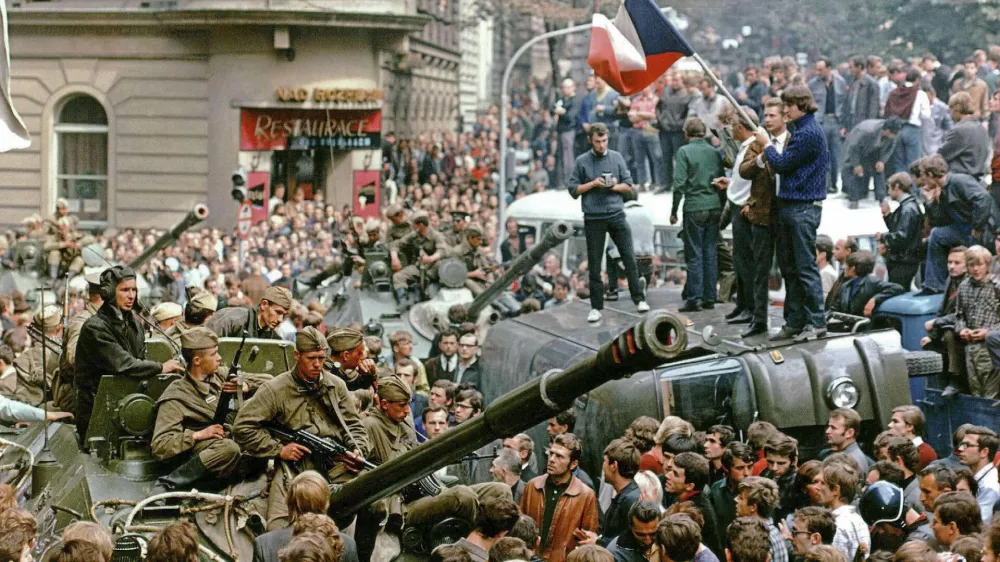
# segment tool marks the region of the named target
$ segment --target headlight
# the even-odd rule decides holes
[[[842,377],[831,382],[827,390],[827,397],[830,404],[835,408],[852,408],[856,406],[859,400],[860,396],[858,388],[850,378]]]

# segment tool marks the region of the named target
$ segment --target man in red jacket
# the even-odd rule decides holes
[[[892,410],[892,416],[888,428],[892,433],[911,440],[918,451],[919,457],[918,472],[937,459],[936,453],[930,445],[923,441],[921,436],[924,430],[925,420],[924,413],[917,407],[912,405],[898,406]]]
[[[541,558],[549,562],[564,562],[568,554],[583,540],[588,540],[587,530],[595,534],[598,529],[598,513],[596,497],[594,491],[573,475],[582,455],[581,443],[571,432],[555,436],[549,447],[546,474],[534,478],[527,483],[520,504],[521,511],[533,519],[538,526],[541,537]]]

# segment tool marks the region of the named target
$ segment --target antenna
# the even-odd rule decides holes
[[[43,321],[41,326],[42,336],[41,343],[42,347],[43,403],[44,418],[43,423],[43,448],[35,458],[35,463],[32,467],[32,496],[37,497],[47,488],[50,482],[56,478],[63,468],[49,447],[48,406],[48,397],[49,391],[47,373],[47,347],[45,339],[45,323],[44,319],[45,295],[50,288],[43,285],[37,289],[40,293],[39,299]]]

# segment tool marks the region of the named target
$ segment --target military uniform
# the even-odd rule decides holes
[[[220,337],[242,337],[245,329],[249,338],[274,339],[282,339],[275,331],[269,328],[260,326],[257,318],[258,308],[228,307],[212,315],[213,316],[204,324]],[[265,290],[262,299],[290,311],[292,306],[291,294],[286,288],[271,286]]]
[[[182,320],[181,320],[168,327],[164,332],[169,339],[175,344],[180,345],[181,338],[183,334],[196,326],[191,326]]]
[[[448,251],[448,247],[442,235],[428,227],[426,231],[427,237],[422,236],[415,230],[393,243],[389,248],[397,250],[401,264],[405,264],[403,268],[393,274],[393,284],[396,289],[405,289],[412,280],[420,279],[421,249],[425,255],[433,255],[440,250],[443,254]],[[426,275],[427,279],[436,279],[438,263],[427,265]]]
[[[218,299],[216,295],[203,291],[192,296],[187,306],[194,313],[210,311],[214,314],[217,309],[218,303]],[[175,344],[180,345],[181,337],[184,333],[197,326],[187,323],[186,319],[176,322],[164,331],[168,338],[170,338]]]
[[[74,378],[76,370],[76,353],[81,331],[85,321],[97,313],[99,306],[89,300],[85,305],[83,310],[72,317],[63,336],[65,343],[63,355],[60,359],[60,366],[58,375],[54,380],[52,389],[53,395],[53,402],[56,408],[65,411],[72,411],[75,406],[76,394],[74,383]],[[91,294],[98,294],[100,283],[100,273],[90,273],[86,277]]]
[[[67,215],[54,221],[46,221],[48,232],[42,249],[48,253],[47,263],[50,269],[50,276],[54,273],[56,278],[61,270],[77,274],[82,271],[85,265],[81,253],[83,247],[94,242],[93,236],[79,233],[73,230],[73,221]],[[73,242],[71,246],[63,247],[64,242]]]
[[[478,269],[485,270],[489,265],[486,257],[479,248],[473,248],[468,241],[468,236],[473,235],[483,236],[483,232],[482,227],[474,223],[471,224],[462,231],[461,242],[453,246],[449,252],[447,257],[459,259],[466,267],[469,273]],[[485,286],[483,282],[477,279],[467,278],[465,284],[475,297],[485,291]]]
[[[335,439],[364,456],[369,453],[369,440],[354,401],[343,380],[324,371],[316,381],[309,383],[299,377],[295,369],[276,377],[261,386],[253,398],[246,402],[238,413],[233,428],[233,437],[246,454],[260,458],[277,458],[284,444],[268,432],[263,424],[272,423],[290,430],[305,430],[320,437]],[[272,481],[268,511],[268,529],[274,529],[286,522],[287,518],[285,471],[280,471]],[[344,483],[353,476],[339,459],[322,460],[307,456],[293,466],[296,471],[314,469],[325,472],[331,483]],[[301,340],[304,332],[315,333],[324,350],[328,348],[326,342],[314,328],[306,328],[297,335],[296,347],[300,352],[317,350],[304,348]]]
[[[385,245],[390,246],[395,242],[401,239],[414,230],[409,221],[405,221],[400,224],[390,223],[390,227],[386,231],[383,241]],[[387,217],[391,217],[403,212],[403,207],[397,204],[391,205],[387,208],[386,213]]]

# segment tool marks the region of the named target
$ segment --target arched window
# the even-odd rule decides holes
[[[56,197],[67,199],[71,210],[82,221],[107,222],[108,188],[108,119],[103,107],[95,98],[84,95],[75,95],[67,100],[59,111],[54,128],[54,143],[56,158]]]

